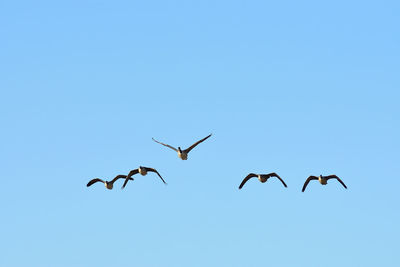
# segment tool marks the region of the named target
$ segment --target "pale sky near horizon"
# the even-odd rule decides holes
[[[0,65],[1,181],[0,266],[141,266],[248,266],[351,267],[400,266],[399,246],[400,232],[399,198],[400,72],[400,4],[396,1],[283,1],[274,3],[260,1],[1,1],[0,6]],[[125,174],[140,165],[156,168],[169,184],[165,186],[156,175],[138,176],[122,191],[120,180],[110,192],[100,183],[87,188],[86,183],[93,178],[111,179],[118,174]],[[180,160],[175,152],[152,141],[152,137],[171,145],[185,148],[211,133],[212,137],[191,151],[187,161]],[[337,174],[348,186],[347,190],[333,179],[325,187],[313,180],[303,194],[301,188],[308,175]],[[263,184],[252,178],[239,192],[239,183],[250,172],[263,173],[276,172],[284,179],[288,188],[272,178]]]

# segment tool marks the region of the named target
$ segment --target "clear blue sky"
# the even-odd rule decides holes
[[[1,1],[0,6],[0,67],[1,179],[0,266],[141,266],[274,266],[337,267],[400,266],[399,246],[400,232],[399,193],[400,107],[400,4],[396,1],[283,1],[275,3],[257,1]],[[140,166],[155,167],[169,183],[166,187],[155,175],[139,176],[121,192],[121,180],[111,192],[99,183],[87,189],[86,182],[95,177],[108,179]],[[152,137],[176,146],[186,147],[210,133],[214,135],[190,153],[188,162],[180,160],[174,152],[153,142]],[[249,181],[241,191],[236,188],[249,172],[277,172],[288,184],[287,190],[275,179],[261,185],[256,179]],[[313,181],[303,194],[300,189],[308,175],[338,174],[348,186],[347,191],[335,180],[324,186]]]

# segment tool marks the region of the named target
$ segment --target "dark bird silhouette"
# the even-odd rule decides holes
[[[315,176],[309,176],[305,182],[302,189],[302,192],[304,192],[308,184],[311,180],[317,180],[319,181],[321,185],[326,185],[328,180],[331,179],[337,179],[347,190],[347,187],[339,177],[335,175],[332,175],[326,176],[321,175],[317,177]]]
[[[188,153],[195,147],[202,142],[209,138],[212,134],[211,134],[206,137],[198,141],[192,145],[188,148],[184,150],[181,150],[181,149],[179,146],[176,150],[176,148],[158,141],[153,138],[152,137],[153,141],[154,141],[167,147],[170,148],[178,153],[178,157],[182,159],[183,160],[187,160],[188,156]]]
[[[113,180],[109,181],[105,181],[99,178],[95,178],[88,182],[87,187],[91,186],[92,185],[97,182],[101,182],[104,183],[105,187],[110,190],[114,188],[113,187],[114,182],[121,178],[125,178],[128,176],[124,175],[117,175]],[[130,180],[133,180],[131,177]]]
[[[279,179],[286,188],[287,186],[281,177],[275,173],[263,174],[258,174],[250,173],[245,177],[239,186],[239,189],[241,189],[248,180],[256,176],[261,183],[265,183],[270,177],[275,177]]]
[[[147,167],[139,166],[139,168],[137,169],[131,170],[127,176],[126,177],[124,183],[122,187],[122,189],[125,188],[125,187],[129,180],[133,180],[132,176],[139,173],[144,176],[147,175],[148,172],[153,172],[157,174],[163,182],[165,184],[167,184],[163,178],[161,176],[156,169],[151,168]]]

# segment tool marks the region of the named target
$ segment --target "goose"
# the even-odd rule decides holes
[[[211,134],[206,137],[198,141],[192,145],[188,148],[184,150],[181,150],[181,149],[179,146],[177,150],[176,148],[158,141],[153,138],[151,139],[156,142],[172,149],[178,153],[178,157],[182,159],[183,160],[187,160],[188,156],[188,153],[195,147],[202,142],[209,138],[212,134]]]
[[[347,187],[339,177],[335,175],[331,175],[325,176],[321,175],[317,177],[315,176],[309,176],[305,182],[302,189],[302,192],[304,192],[308,184],[311,180],[317,180],[319,181],[321,185],[326,185],[328,180],[331,179],[336,179],[343,185],[346,190],[347,188]]]
[[[122,189],[124,189],[126,185],[129,180],[133,180],[132,176],[138,173],[139,173],[144,176],[149,172],[153,172],[155,173],[160,177],[164,184],[168,184],[165,181],[161,176],[156,169],[151,168],[147,167],[139,166],[139,168],[132,170],[129,173],[127,177],[126,175],[125,181],[122,187]]]
[[[114,188],[113,187],[114,182],[121,178],[125,178],[128,176],[124,175],[117,175],[113,180],[109,181],[105,181],[99,178],[95,178],[88,182],[87,187],[91,186],[92,185],[97,182],[101,182],[104,183],[105,187],[110,190]],[[133,178],[130,178],[130,180],[133,180]]]
[[[250,173],[244,178],[239,187],[240,190],[248,180],[256,176],[261,183],[265,183],[270,177],[276,177],[281,181],[284,186],[284,187],[288,187],[287,186],[281,177],[275,173],[263,174],[258,174]]]

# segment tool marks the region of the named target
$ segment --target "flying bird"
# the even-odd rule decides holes
[[[183,160],[187,160],[188,154],[192,149],[202,142],[209,138],[212,134],[211,134],[206,137],[198,141],[192,145],[188,148],[184,150],[181,150],[181,149],[179,146],[177,150],[176,148],[158,141],[153,138],[151,139],[156,142],[172,149],[178,153],[178,157],[182,159]]]
[[[263,174],[258,174],[250,173],[245,177],[239,186],[239,189],[241,189],[248,180],[256,176],[261,183],[265,183],[270,177],[275,177],[279,179],[286,188],[287,186],[281,177],[275,173]]]
[[[114,188],[113,187],[114,182],[121,178],[125,178],[128,176],[124,175],[117,175],[113,180],[109,181],[105,181],[99,178],[95,178],[90,181],[89,182],[87,185],[88,188],[90,186],[97,182],[101,182],[104,183],[105,187],[110,190]],[[133,178],[130,178],[130,180],[133,180]]]
[[[315,176],[309,176],[305,182],[302,189],[302,192],[304,192],[308,184],[311,180],[317,180],[319,181],[321,185],[326,185],[328,180],[331,179],[337,179],[347,190],[347,187],[339,177],[335,175],[332,175],[326,176],[321,175],[317,177]]]
[[[133,180],[132,176],[138,173],[139,173],[144,176],[149,172],[153,172],[157,174],[160,177],[164,184],[167,184],[163,178],[161,176],[156,169],[151,168],[147,167],[139,166],[139,168],[137,169],[131,170],[127,176],[126,175],[125,181],[122,187],[122,189],[124,189],[129,180]]]

